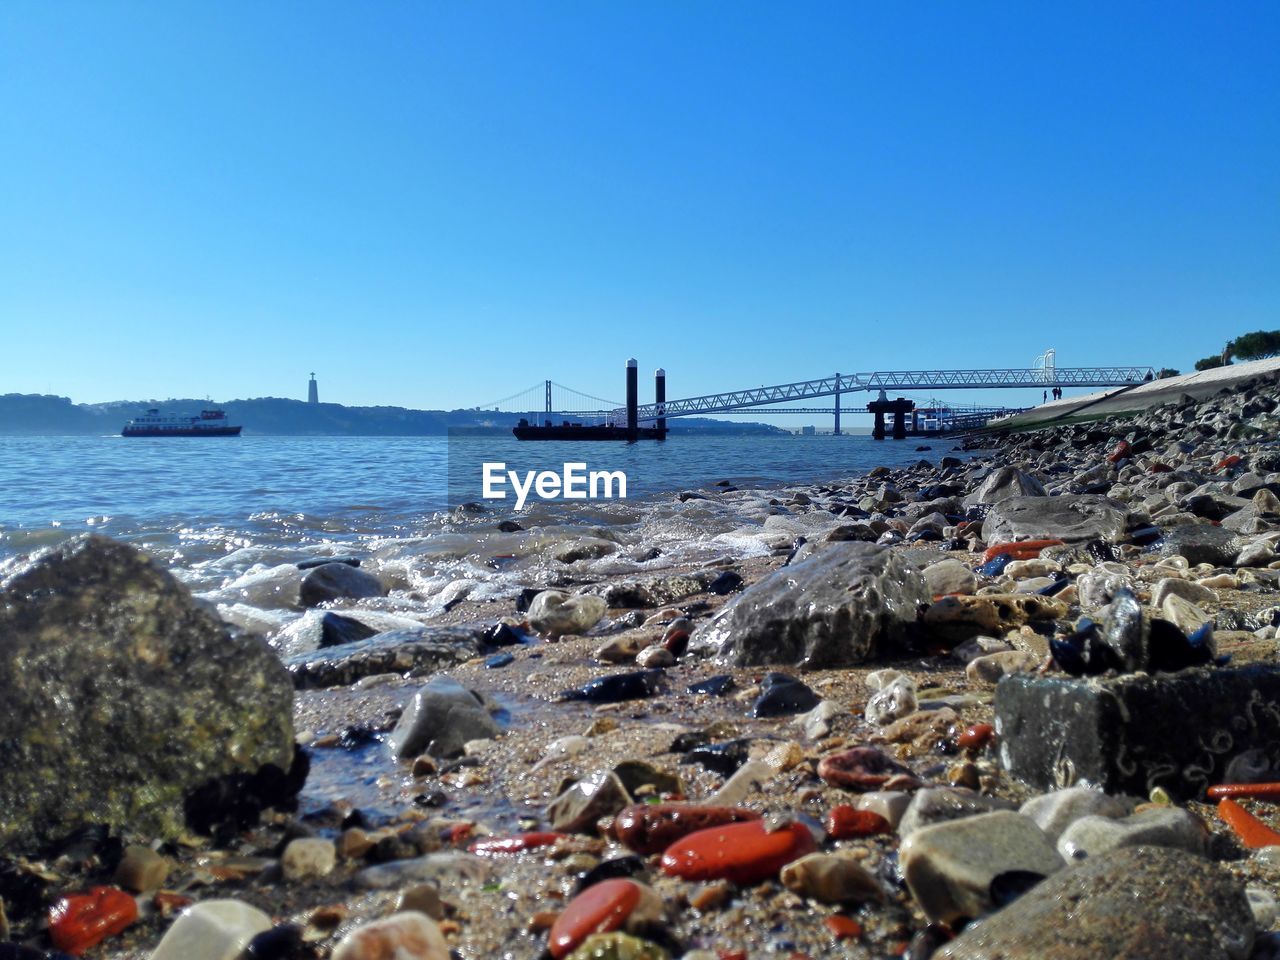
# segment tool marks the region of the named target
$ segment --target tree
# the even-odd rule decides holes
[[[1242,360],[1256,360],[1275,356],[1280,353],[1280,329],[1271,331],[1257,331],[1240,336],[1228,344],[1229,355],[1234,358]]]
[[[1221,355],[1214,355],[1196,361],[1194,366],[1196,371],[1203,371],[1221,367],[1230,363],[1227,360],[1225,365]]]
[[[1179,376],[1180,372],[1179,370],[1170,368],[1161,368],[1157,375],[1157,379],[1164,379]]]

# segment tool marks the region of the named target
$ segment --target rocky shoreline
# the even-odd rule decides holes
[[[717,485],[677,496],[694,535],[700,509],[748,499],[759,506],[769,550],[663,567],[660,545],[601,569],[603,537],[558,546],[518,595],[493,599],[461,588],[424,617],[421,599],[375,558],[321,557],[270,578],[250,602],[218,606],[224,621],[131,547],[94,537],[31,558],[0,590],[0,960],[37,960],[60,952],[119,958],[637,958],[1010,958],[1055,957],[1267,958],[1279,956],[1280,834],[1270,830],[1280,778],[1280,672],[1275,665],[1280,606],[1280,388],[1274,375],[1128,417],[982,439],[992,454],[938,459],[842,481],[763,491]]]

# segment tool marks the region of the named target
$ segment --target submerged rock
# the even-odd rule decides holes
[[[486,633],[485,627],[444,626],[389,631],[364,640],[288,657],[284,659],[295,686],[300,689],[345,686],[369,676],[390,673],[412,676],[420,676],[437,672],[474,658],[481,653]]]
[[[299,588],[299,602],[301,606],[314,607],[328,601],[344,599],[361,599],[386,596],[390,591],[377,577],[359,568],[340,562],[329,562],[311,569],[303,579]]]
[[[425,752],[435,757],[451,757],[460,755],[467,741],[491,738],[500,734],[503,729],[492,716],[483,698],[451,678],[435,677],[419,690],[400,718],[389,739],[393,752],[401,760]]]
[[[929,599],[922,575],[895,552],[873,545],[855,542],[835,543],[761,580],[744,591],[712,621],[695,632],[693,645],[713,649],[720,657],[740,665],[786,663],[815,668],[857,664],[894,651],[902,642],[908,623],[915,621],[917,607]]]
[[[265,644],[254,638],[229,636],[222,622],[195,602],[184,587],[132,546],[88,535],[41,554],[10,577],[0,589],[0,783],[0,846],[16,846],[61,837],[82,824],[101,823],[157,836],[174,837],[187,828],[186,802],[210,783],[224,777],[252,775],[269,767],[281,774],[293,764],[292,687],[287,673]]]

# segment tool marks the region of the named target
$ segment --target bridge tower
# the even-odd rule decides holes
[[[547,415],[547,419],[550,420],[550,415],[553,409],[552,402],[552,381],[549,379],[545,381],[545,414]]]
[[[659,414],[664,413],[666,397],[666,376],[664,368],[658,368],[655,372],[655,405]],[[656,427],[659,432],[659,439],[665,439],[666,425],[666,416],[659,416],[656,420]]]
[[[638,438],[638,365],[636,359],[631,358],[626,361],[626,381],[627,443],[634,443]]]
[[[833,435],[837,436],[841,436],[841,410],[840,375],[837,371],[835,375],[834,410],[834,424]]]

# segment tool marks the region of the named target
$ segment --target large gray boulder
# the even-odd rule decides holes
[[[983,504],[993,504],[1014,497],[1043,497],[1047,495],[1044,487],[1039,480],[1012,467],[998,467],[989,473],[976,489],[964,498],[963,504],[967,507]]]
[[[919,607],[930,599],[921,574],[890,549],[862,542],[837,542],[779,570],[748,588],[694,635],[693,646],[712,649],[721,659],[740,665],[791,664],[813,669],[858,664],[894,651],[909,624],[915,621]]]
[[[310,570],[303,579],[299,588],[299,604],[305,607],[314,607],[329,601],[348,599],[362,599],[386,596],[389,590],[377,577],[370,573],[342,562],[332,562],[323,564]]]
[[[1064,495],[1057,496],[1016,496],[1002,500],[992,506],[982,528],[983,538],[990,544],[1025,539],[1060,539],[1068,543],[1101,540],[1112,542],[1122,540],[1127,528],[1128,509],[1121,502],[1099,495]]]
[[[0,585],[0,848],[20,849],[65,835],[79,826],[94,823],[170,839],[186,829],[184,803],[213,780],[262,772],[269,765],[288,771],[293,759],[293,687],[285,668],[258,638],[229,636],[224,623],[193,600],[184,586],[133,547],[98,536],[86,536],[39,555]]]
[[[1243,887],[1219,865],[1184,851],[1155,847],[1122,848],[1090,858],[1074,868],[1055,873],[1003,909],[968,928],[933,955],[939,960],[1097,960],[1108,957],[1132,960],[1242,960],[1250,956],[1256,924]]]

